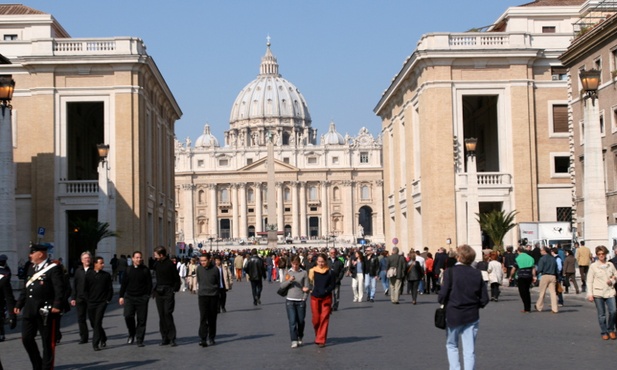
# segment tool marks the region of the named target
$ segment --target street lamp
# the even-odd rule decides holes
[[[110,146],[107,144],[97,144],[97,150],[99,157],[99,161],[101,162],[105,162],[107,159],[109,152]]]
[[[467,242],[476,252],[476,261],[481,257],[481,252],[482,248],[481,243],[481,229],[477,218],[479,214],[479,201],[478,188],[477,165],[476,158],[477,138],[470,137],[465,139],[464,142],[467,153]]]
[[[585,171],[583,191],[585,223],[584,236],[587,246],[592,249],[597,246],[603,244],[608,238],[606,209],[606,193],[604,177],[603,149],[600,125],[599,104],[595,104],[601,76],[601,71],[593,69],[579,72],[582,87],[584,103],[584,123],[583,127],[584,149]],[[586,103],[590,98],[591,104]]]
[[[211,237],[208,238],[208,239],[210,242],[210,253],[212,253],[212,242],[213,242],[215,238],[211,236]]]

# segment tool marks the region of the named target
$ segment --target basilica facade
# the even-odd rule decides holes
[[[188,137],[185,142],[176,141],[175,154],[176,241],[195,245],[214,240],[258,240],[270,229],[276,228],[280,239],[295,242],[306,240],[325,239],[341,243],[354,243],[359,241],[384,242],[382,146],[381,138],[372,136],[363,126],[355,136],[341,135],[332,121],[326,134],[319,135],[313,127],[307,103],[299,89],[279,74],[279,65],[268,43],[266,52],[261,61],[259,76],[242,89],[232,105],[229,126],[221,142],[213,135],[207,123],[194,145]],[[268,142],[273,146],[274,176],[269,181],[267,167],[269,157]],[[275,200],[268,202],[268,183],[276,187]],[[276,214],[276,220],[268,220],[268,214]],[[277,208],[275,213],[268,212],[268,206]]]

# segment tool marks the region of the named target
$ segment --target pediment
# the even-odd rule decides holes
[[[253,163],[239,169],[237,170],[240,172],[256,172],[263,173],[267,172],[266,162],[267,158],[262,158]],[[295,172],[299,171],[299,168],[284,162],[275,159],[275,172]]]

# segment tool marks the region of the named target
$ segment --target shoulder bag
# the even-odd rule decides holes
[[[450,287],[446,296],[446,298],[444,302],[441,306],[436,309],[434,319],[434,323],[436,328],[442,329],[442,330],[446,328],[446,311],[445,307],[449,298],[452,286],[452,277],[453,273],[454,272],[450,271]],[[450,270],[449,268],[446,272]],[[441,275],[445,275],[445,273]]]

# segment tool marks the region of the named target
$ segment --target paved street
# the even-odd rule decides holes
[[[159,347],[158,317],[153,300],[150,305],[146,347],[126,346],[126,333],[121,308],[116,304],[110,305],[104,323],[109,338],[107,349],[94,353],[90,344],[79,346],[74,310],[63,319],[63,342],[57,348],[56,369],[144,369],[206,367],[214,369],[231,368],[256,369],[360,369],[386,366],[391,369],[447,369],[444,332],[433,327],[433,315],[436,304],[436,295],[420,295],[416,306],[411,305],[409,296],[403,294],[400,305],[393,305],[383,293],[379,282],[376,303],[352,303],[351,278],[345,278],[340,309],[332,315],[327,347],[320,349],[311,342],[314,338],[308,311],[304,347],[291,350],[286,314],[282,298],[275,294],[277,284],[265,283],[261,306],[253,307],[249,282],[236,283],[228,295],[227,313],[219,315],[217,345],[202,349],[197,342],[198,312],[196,295],[177,293],[175,317],[178,328],[178,347]],[[478,369],[510,369],[607,368],[617,349],[617,341],[601,341],[594,305],[583,300],[583,296],[565,295],[566,304],[558,315],[547,313],[521,314],[522,305],[514,288],[505,288],[499,303],[490,303],[481,313],[481,321],[476,350]],[[30,364],[21,343],[19,334],[16,330],[8,334],[7,341],[0,343],[0,355],[5,369],[30,369]],[[545,309],[550,306],[547,295]]]

